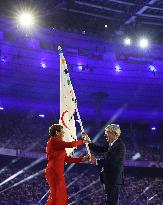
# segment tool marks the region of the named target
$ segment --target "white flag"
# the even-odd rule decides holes
[[[63,55],[63,53],[60,47],[59,46],[60,58],[60,119],[59,124],[61,124],[65,133],[64,136],[64,141],[70,142],[76,140],[77,140],[76,129],[74,117],[76,106],[76,99],[72,84],[71,83],[71,82],[68,71],[66,61]],[[68,155],[73,152],[74,148],[67,148],[66,151]]]

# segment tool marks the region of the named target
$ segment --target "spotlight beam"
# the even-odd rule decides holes
[[[29,165],[24,168],[11,176],[3,181],[3,182],[0,183],[0,187],[1,186],[5,184],[18,176],[22,174],[29,169],[39,163],[43,160],[43,157],[42,157],[38,159],[33,162]]]
[[[50,191],[50,188],[42,197],[39,201],[38,203],[40,204],[42,201],[47,195]]]
[[[20,160],[20,158],[18,159],[14,159],[6,166],[5,166],[0,170],[0,174],[6,170],[10,165],[15,163],[19,160]]]
[[[71,164],[66,170],[64,175],[66,175],[75,165],[76,164]]]
[[[111,118],[102,128],[93,139],[92,141],[95,143],[97,142],[100,137],[103,133],[105,128],[108,124],[113,123],[121,114],[127,105],[128,104],[124,104],[122,107],[117,110],[117,111]]]
[[[70,205],[75,204],[73,203],[78,203],[78,202],[83,200],[84,199],[89,197],[97,193],[98,193],[98,192],[103,190],[103,188],[102,188],[98,190],[97,190],[94,192],[92,192],[88,194],[83,197],[79,198],[79,200],[78,201],[74,201],[69,204]]]
[[[158,196],[158,194],[154,194],[153,196],[148,199],[148,201],[151,201],[154,197]]]
[[[18,159],[14,159],[7,165],[0,170],[0,174],[3,172],[11,165],[22,159],[23,158],[16,158]],[[25,151],[29,151],[33,148],[36,147],[34,146],[38,144],[38,142],[37,142],[35,143],[34,143],[29,147],[26,149],[25,150]]]
[[[31,175],[28,177],[22,180],[7,188],[1,191],[0,192],[1,193],[2,193],[15,187],[21,184],[34,178],[35,177],[40,175],[44,173],[45,172],[44,168],[43,170],[41,170],[38,172],[32,175]]]
[[[150,185],[145,188],[143,192],[136,197],[130,204],[130,205],[134,203],[136,200],[137,202],[137,198],[138,199],[144,194],[152,187],[154,186],[152,185],[154,185],[161,180],[155,180],[155,181],[150,184]]]
[[[86,169],[83,173],[78,176],[80,177],[78,177],[70,183],[67,185],[67,189],[68,188],[72,185],[82,177],[89,171],[87,170],[91,170],[90,169],[91,168]]]
[[[87,189],[100,181],[98,178],[96,181],[94,181],[90,184],[85,187],[77,192],[71,195],[69,198],[70,199],[82,192],[86,190]]]

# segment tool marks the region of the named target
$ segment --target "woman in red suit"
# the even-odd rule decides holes
[[[89,156],[82,157],[76,158],[72,158],[66,154],[65,148],[70,148],[82,145],[82,144],[86,143],[85,141],[81,140],[71,142],[67,142],[63,141],[64,133],[63,128],[62,126],[58,124],[54,124],[49,128],[49,132],[50,138],[47,143],[46,152],[48,163],[45,171],[45,175],[47,180],[50,187],[50,194],[47,202],[46,205],[68,205],[68,199],[65,181],[64,172],[64,166],[65,162],[70,163],[78,163],[83,161],[87,161],[89,160]]]

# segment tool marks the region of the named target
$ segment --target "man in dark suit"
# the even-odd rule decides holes
[[[102,153],[103,155],[103,159],[101,159],[97,160],[93,154],[91,157],[91,163],[96,165],[102,168],[102,170],[100,176],[100,181],[104,184],[106,196],[106,205],[118,205],[118,202],[119,192],[124,180],[124,162],[125,154],[126,148],[125,150],[125,145],[121,139],[119,138],[121,133],[120,127],[118,125],[114,124],[109,124],[105,129],[105,136],[108,143],[104,146],[100,146],[93,144],[88,136],[85,132],[82,134],[85,139],[89,140],[89,146],[91,151],[98,153]]]

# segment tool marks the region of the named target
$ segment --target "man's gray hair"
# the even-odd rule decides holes
[[[120,136],[121,132],[119,125],[113,124],[108,124],[110,125],[106,125],[108,126],[104,129],[110,132],[114,132],[117,136],[118,138]]]

